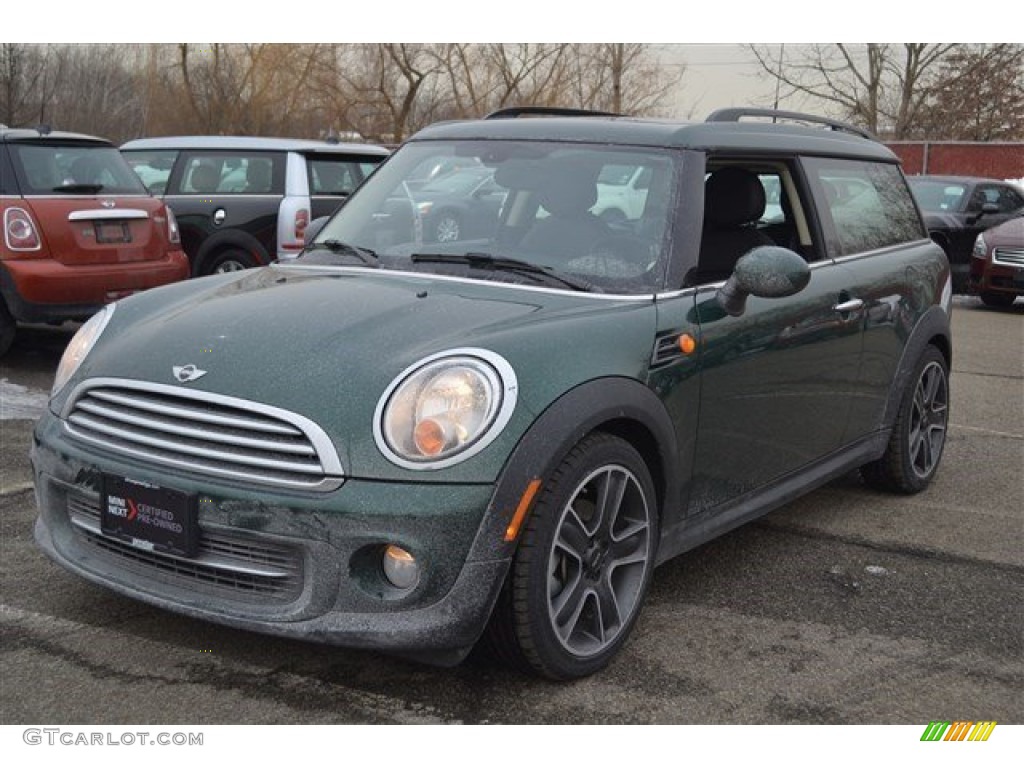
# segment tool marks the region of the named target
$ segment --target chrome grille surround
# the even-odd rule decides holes
[[[1024,248],[1008,247],[996,247],[993,251],[993,262],[1001,265],[1017,267],[1024,267]]]
[[[197,556],[191,558],[136,548],[125,542],[103,534],[100,525],[100,500],[95,494],[86,495],[69,487],[67,498],[68,519],[82,541],[95,551],[97,556],[117,563],[128,570],[190,590],[200,586],[203,590],[237,602],[256,602],[291,603],[300,595],[303,585],[303,555],[301,550],[273,542],[237,535],[230,531],[201,529]]]
[[[331,440],[319,426],[307,418],[282,409],[232,397],[137,380],[99,378],[83,381],[70,395],[60,415],[69,437],[159,466],[242,483],[323,492],[334,490],[344,482],[343,469]]]

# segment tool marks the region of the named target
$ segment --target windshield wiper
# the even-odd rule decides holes
[[[101,184],[68,183],[57,187],[52,188],[52,192],[75,194],[73,193],[88,194],[95,194],[101,191],[105,186]]]
[[[489,254],[472,252],[464,254],[414,253],[410,257],[414,263],[436,263],[465,265],[471,268],[516,273],[532,277],[541,277],[554,280],[574,290],[588,292],[602,292],[600,287],[582,279],[568,276],[548,267],[517,259],[505,257],[496,257]]]
[[[319,250],[325,249],[335,254],[351,255],[357,257],[366,265],[375,267],[379,267],[379,259],[376,253],[372,250],[354,245],[335,239],[328,239],[311,243],[306,249],[306,254]]]

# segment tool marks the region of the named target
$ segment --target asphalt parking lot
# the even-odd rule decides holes
[[[604,673],[576,683],[554,684],[527,678],[479,656],[454,669],[437,669],[373,654],[270,638],[179,617],[107,592],[63,571],[38,552],[30,536],[35,515],[28,456],[32,420],[44,403],[68,330],[26,330],[2,364],[0,376],[0,633],[0,723],[142,724],[147,723],[410,723],[925,724],[938,718],[1024,723],[1022,628],[1024,612],[1024,301],[1007,311],[989,310],[972,298],[955,300],[951,427],[940,473],[928,491],[911,498],[870,492],[852,475],[658,569],[640,622],[625,650]]]

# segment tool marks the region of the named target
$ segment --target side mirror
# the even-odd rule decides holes
[[[718,290],[716,297],[723,310],[732,317],[744,314],[747,295],[751,295],[763,298],[780,298],[796,294],[808,285],[811,276],[809,266],[803,258],[791,250],[775,246],[762,246],[752,250],[739,259],[732,274],[724,286]]]
[[[307,245],[313,242],[330,218],[329,216],[324,216],[313,219],[307,226],[304,235],[304,241]]]

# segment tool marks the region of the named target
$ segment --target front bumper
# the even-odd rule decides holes
[[[971,294],[992,293],[1004,293],[1019,296],[1024,295],[1024,267],[1005,264],[995,262],[990,259],[985,260],[979,259],[972,259],[970,277],[970,290]]]
[[[257,632],[351,647],[388,651],[439,663],[456,663],[468,653],[484,629],[511,559],[506,551],[479,545],[478,531],[495,527],[485,523],[494,513],[492,485],[411,485],[349,480],[333,493],[269,493],[156,470],[78,444],[66,435],[58,418],[46,413],[37,426],[32,455],[40,513],[35,528],[35,540],[47,555],[73,573],[130,597],[186,615]],[[100,473],[125,476],[198,495],[200,550],[195,558],[187,558],[139,549],[99,531]],[[389,586],[381,573],[379,554],[387,543],[395,543],[415,554],[422,567],[421,581],[408,593]]]

